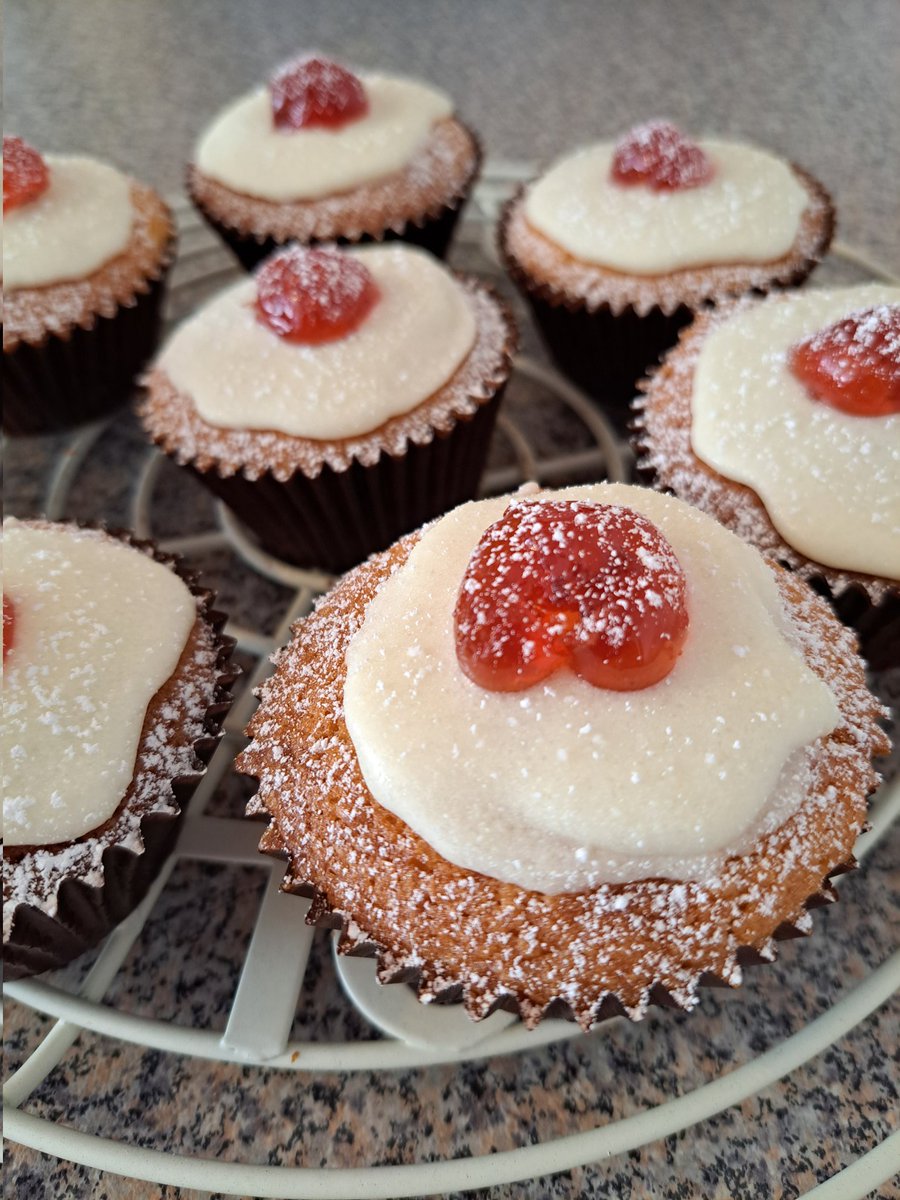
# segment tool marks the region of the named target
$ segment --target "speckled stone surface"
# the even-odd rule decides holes
[[[456,95],[495,159],[547,160],[560,149],[652,114],[669,114],[689,126],[745,135],[797,159],[829,184],[839,205],[841,237],[886,265],[900,268],[895,175],[900,153],[896,51],[900,12],[894,0],[705,3],[683,0],[621,4],[392,0],[379,3],[195,0],[190,4],[87,0],[75,6],[24,0],[6,10],[5,126],[52,150],[76,149],[107,156],[173,195],[196,130],[219,106],[304,44],[435,80]],[[308,1074],[208,1063],[83,1033],[23,1108],[91,1133],[176,1153],[287,1166],[387,1165],[488,1154],[588,1130],[650,1109],[725,1075],[796,1033],[850,992],[896,950],[900,923],[900,827],[893,828],[858,872],[840,881],[841,903],[815,914],[812,940],[782,943],[778,963],[750,971],[737,992],[706,992],[693,1015],[656,1011],[640,1026],[615,1021],[592,1035],[515,1056],[401,1072]],[[898,1126],[897,996],[804,1065],[733,1107],[666,1139],[569,1173],[467,1193],[496,1200],[663,1197],[667,1200],[797,1198],[875,1147]],[[222,1031],[264,887],[266,869],[181,861],[105,998],[117,1009]],[[59,1161],[7,1143],[3,1194],[27,1200],[157,1200],[210,1195],[131,1180]],[[130,523],[136,471],[149,453],[135,420],[126,412],[108,428],[72,481],[65,515]],[[370,1040],[380,1036],[343,997],[332,968],[328,937],[318,932],[290,1033],[298,1041]],[[237,622],[273,635],[292,594],[217,544],[192,556]],[[521,376],[511,388],[507,412],[544,458],[592,445],[581,421]],[[72,444],[64,437],[6,443],[5,508],[21,516],[42,510],[51,472]],[[215,529],[215,510],[202,489],[165,462],[154,486],[153,533],[162,538]],[[171,315],[181,315],[228,275],[227,256],[192,228],[184,241]],[[5,1003],[5,1078],[33,1051],[51,1023],[22,1005]],[[248,793],[249,783],[228,775],[206,811],[236,818]],[[500,429],[492,451],[492,467],[513,470],[514,446]],[[74,990],[93,961],[91,956],[56,976],[60,985]],[[817,276],[819,283],[860,277],[832,261]],[[457,248],[455,262],[476,266],[482,258],[472,244]],[[889,1181],[868,1194],[886,1199],[900,1194]]]

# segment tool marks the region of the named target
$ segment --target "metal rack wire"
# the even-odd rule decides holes
[[[503,1184],[567,1169],[633,1149],[683,1129],[749,1097],[819,1054],[882,1004],[900,985],[900,954],[895,954],[828,1010],[782,1042],[743,1065],[665,1104],[584,1132],[481,1157],[364,1168],[273,1167],[166,1153],[89,1134],[23,1111],[21,1107],[55,1067],[82,1030],[180,1055],[298,1073],[384,1071],[531,1052],[548,1043],[585,1036],[573,1024],[550,1020],[529,1033],[511,1015],[499,1013],[476,1025],[458,1009],[422,1006],[406,988],[378,986],[372,961],[334,957],[334,965],[349,1000],[385,1035],[380,1041],[308,1042],[288,1040],[313,936],[297,919],[303,901],[279,892],[282,865],[261,859],[257,851],[258,827],[240,820],[208,815],[205,808],[229,769],[254,705],[253,688],[267,675],[269,654],[287,639],[291,625],[332,582],[325,574],[288,566],[267,556],[221,507],[217,527],[186,537],[160,539],[164,548],[188,555],[228,547],[256,572],[286,587],[289,599],[271,636],[233,622],[228,630],[255,665],[227,720],[224,740],[192,802],[176,850],[140,907],[112,933],[80,987],[74,992],[37,979],[5,986],[7,996],[56,1021],[4,1087],[5,1132],[9,1140],[99,1169],[155,1182],[240,1195],[291,1197],[399,1197]],[[128,1013],[102,1001],[162,893],[176,863],[186,860],[261,867],[269,874],[224,1032]],[[580,472],[619,480],[627,475],[627,454],[591,403],[542,363],[522,357],[515,373],[554,394],[588,431],[590,445],[574,454],[541,454],[513,418],[504,413],[500,426],[515,461],[490,473],[485,490],[499,492],[530,478],[559,483]],[[194,289],[220,283],[233,269],[184,204],[177,205],[183,248],[173,283],[174,308],[189,309]],[[895,1135],[807,1196],[861,1198],[900,1165],[900,1135]],[[50,518],[65,516],[70,491],[104,431],[99,424],[73,436],[48,482],[45,510]],[[495,164],[478,192],[475,213],[462,232],[471,249],[483,246],[498,203],[514,182],[531,174],[527,165]],[[131,524],[139,536],[153,536],[154,495],[163,458],[149,449],[135,480]],[[900,815],[900,780],[880,792],[872,811],[872,829],[859,840],[855,855],[863,861]]]

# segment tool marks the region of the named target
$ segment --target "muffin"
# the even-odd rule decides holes
[[[765,553],[832,593],[843,616],[863,620],[867,656],[881,660],[890,652],[897,663],[900,623],[900,288],[878,283],[740,301],[697,318],[646,385],[643,397],[636,402],[640,464],[664,488],[701,507]]]
[[[341,927],[340,951],[377,954],[381,981],[415,980],[421,1000],[460,1000],[475,1020],[507,1007],[533,1026],[547,1015],[572,1017],[586,1029],[614,1013],[640,1019],[650,1002],[692,1008],[703,983],[739,984],[742,964],[774,958],[773,939],[809,931],[808,907],[833,896],[828,877],[848,867],[875,779],[870,757],[887,750],[880,706],[868,692],[853,636],[801,579],[772,564],[705,514],[676,499],[644,489],[603,484],[468,503],[365,563],[338,582],[278,655],[237,767],[260,782],[248,813],[270,818],[259,848],[288,860],[284,889],[314,897],[308,920]]]
[[[476,137],[454,114],[453,101],[444,93],[423,83],[388,75],[368,73],[358,76],[339,64],[312,54],[299,58],[276,71],[266,86],[258,87],[223,110],[199,138],[195,162],[188,167],[187,187],[195,206],[248,270],[285,242],[347,242],[398,239],[420,245],[443,258],[460,214],[478,173],[482,154]]]
[[[411,529],[475,494],[515,343],[515,330],[506,308],[487,286],[471,277],[455,276],[420,248],[395,244],[349,249],[292,247],[268,260],[254,277],[223,291],[175,332],[150,371],[141,416],[149,436],[228,505],[267,551],[288,562],[339,572]]]
[[[499,231],[500,252],[510,274],[530,305],[548,350],[562,370],[599,401],[620,428],[624,426],[637,379],[675,341],[678,332],[698,310],[732,296],[801,283],[828,248],[834,232],[834,210],[825,188],[800,168],[752,145],[715,140],[692,141],[668,122],[657,121],[635,128],[618,141],[594,144],[570,154],[512,198],[504,210]]]
[[[4,783],[3,943],[6,980],[61,966],[94,945],[138,904],[172,847],[180,815],[218,741],[221,722],[230,702],[228,657],[233,643],[219,632],[225,618],[212,610],[212,596],[148,543],[79,526],[9,519],[4,522],[3,687],[2,742]]]
[[[129,398],[135,378],[157,346],[165,278],[174,255],[175,231],[170,211],[157,193],[103,163],[79,156],[41,155],[18,138],[4,136],[3,330],[3,429],[9,434],[36,434],[63,429],[107,415]]]

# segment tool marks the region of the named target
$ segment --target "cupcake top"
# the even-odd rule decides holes
[[[570,1014],[586,1028],[618,1012],[639,1020],[651,1002],[692,1008],[703,981],[741,982],[741,962],[775,958],[773,934],[810,929],[808,901],[833,895],[826,880],[850,859],[876,778],[870,756],[886,752],[881,707],[869,693],[853,636],[803,580],[763,560],[717,524],[678,501],[640,489],[602,485],[468,504],[347,574],[294,631],[261,695],[238,766],[260,781],[247,812],[271,818],[259,848],[288,861],[285,889],[314,897],[312,919],[342,926],[339,951],[377,954],[380,980],[415,979],[421,999],[460,999],[475,1019],[512,1005],[531,1027],[547,1015]]]
[[[505,207],[499,230],[500,248],[509,270],[529,291],[536,289],[553,305],[583,305],[591,312],[607,305],[616,314],[630,307],[641,317],[657,307],[666,314],[758,289],[794,284],[806,276],[830,244],[834,229],[834,210],[826,190],[802,169],[752,145],[715,140],[693,141],[669,122],[655,121],[636,127],[616,142],[602,142],[571,153],[516,196]]]
[[[713,263],[764,262],[781,258],[793,244],[810,197],[787,162],[754,146],[717,140],[688,141],[673,125],[658,122],[639,127],[618,143],[603,142],[579,150],[561,160],[528,189],[524,210],[530,224],[560,247],[582,261],[637,275],[654,275]]]
[[[47,523],[26,523],[10,518],[4,522],[3,693],[2,749],[3,771],[3,831],[7,846],[49,846],[76,839],[103,824],[113,815],[131,781],[149,702],[176,669],[197,618],[197,602],[188,587],[172,570],[141,551],[103,532]],[[159,742],[158,755],[165,759],[165,741]]]
[[[242,282],[220,294],[175,332],[156,363],[177,391],[189,396],[200,418],[222,429],[268,430],[311,439],[343,439],[375,430],[393,417],[408,412],[440,390],[468,357],[476,340],[476,321],[471,300],[461,283],[435,259],[418,248],[395,244],[346,250],[294,247],[270,258],[253,279]]]
[[[3,287],[8,290],[31,288],[85,278],[124,251],[129,241],[135,217],[129,178],[110,166],[90,158],[65,155],[41,155],[16,137],[4,137]]]
[[[456,865],[548,895],[650,876],[702,880],[793,814],[804,795],[811,747],[839,722],[835,699],[806,663],[770,570],[756,553],[708,517],[675,499],[622,485],[599,485],[543,493],[512,502],[505,498],[464,505],[426,530],[403,566],[383,585],[348,648],[343,712],[365,782],[374,798]],[[534,604],[551,626],[572,610],[571,596],[560,598],[559,575],[546,582],[546,596],[526,598],[530,578],[567,549],[579,523],[591,520],[591,510],[642,517],[655,538],[637,545],[633,581],[579,614],[584,638],[604,636],[613,648],[627,640],[629,620],[645,624],[669,602],[664,570],[670,553],[684,581],[688,636],[664,677],[645,687],[597,686],[574,654],[558,656],[548,675],[521,690],[498,690],[475,683],[463,666],[460,637],[460,597],[487,587],[486,603],[474,623],[488,625],[495,642],[519,638],[527,661],[542,631],[502,629],[501,613],[511,594],[514,611]],[[503,558],[501,525],[514,508],[525,509],[524,539]],[[540,512],[574,505],[582,510],[570,530],[552,520],[542,528]],[[480,580],[466,569],[490,539],[500,548]],[[509,571],[530,552],[533,564],[513,579]],[[650,635],[638,629],[635,636],[646,653]],[[584,596],[589,586],[583,579],[574,590]]]
[[[113,318],[122,307],[130,307],[164,275],[172,258],[175,232],[172,216],[162,199],[152,188],[134,181],[104,163],[78,156],[42,155],[16,137],[4,137],[3,334],[4,351],[14,351],[20,343],[41,345],[49,334],[68,335],[73,328],[92,329],[100,317]]]
[[[874,285],[773,296],[735,311],[705,337],[696,360],[691,406],[691,446],[696,457],[723,476],[752,488],[780,536],[804,556],[831,567],[900,581],[900,288]],[[816,382],[815,365],[832,394]],[[806,371],[797,356],[804,351]]]
[[[398,172],[414,159],[439,121],[452,115],[454,105],[443,92],[415,81],[379,74],[364,74],[358,77],[340,65],[315,56],[301,58],[276,72],[267,85],[256,89],[226,108],[200,137],[195,162],[202,174],[244,195],[271,201],[313,200],[341,193]]]

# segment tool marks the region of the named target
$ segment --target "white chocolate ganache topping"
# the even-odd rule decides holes
[[[722,475],[752,488],[760,498],[773,525],[786,542],[807,557],[831,567],[900,580],[900,415],[862,416],[845,413],[814,399],[788,368],[790,347],[847,315],[875,306],[900,304],[900,288],[872,284],[852,288],[821,290],[772,296],[732,316],[708,336],[701,347],[695,371],[692,404],[691,444],[695,455]]]
[[[130,238],[134,219],[130,179],[111,166],[88,158],[71,156],[45,155],[45,161],[49,170],[49,186],[38,198],[3,214],[3,287],[9,289],[42,286],[85,278],[124,251]]]
[[[5,841],[10,845],[45,845],[72,840],[100,826],[113,815],[131,781],[147,705],[176,668],[197,616],[196,602],[186,584],[167,567],[101,532],[54,526],[30,526],[9,518],[3,525],[4,594],[14,605],[12,643],[5,656],[0,737],[3,765],[3,816]]]
[[[770,569],[756,552],[707,516],[674,498],[622,485],[596,485],[535,494],[535,501],[578,499],[633,508],[652,520],[672,546],[686,576],[690,626],[684,649],[672,672],[656,686],[626,693],[594,687],[566,668],[525,692],[490,692],[469,681],[457,664],[453,612],[467,563],[484,530],[504,513],[508,497],[466,504],[426,529],[404,565],[381,587],[348,649],[343,713],[367,785],[376,800],[407,823],[440,854],[459,866],[549,894],[647,877],[704,878],[793,813],[802,798],[810,745],[838,724],[836,700],[805,663],[793,635]]]
[[[425,252],[411,246],[366,246],[348,251],[368,268],[381,295],[357,330],[336,341],[306,346],[283,338],[256,317],[254,280],[244,281],[220,294],[177,330],[157,360],[177,390],[190,397],[201,417],[212,425],[228,428],[262,429],[321,440],[348,437],[372,431],[391,418],[411,410],[445,385],[473,348],[477,332],[474,314],[463,289],[445,268]]]
[[[205,175],[242,194],[271,201],[313,200],[343,192],[402,170],[424,144],[434,123],[453,114],[453,103],[445,93],[412,80],[369,73],[361,77],[370,111],[340,128],[279,129],[274,126],[269,88],[263,86],[233,103],[218,116],[202,136],[198,145],[196,164]]]
[[[741,262],[769,262],[784,256],[794,244],[809,197],[788,163],[754,146],[702,139],[697,143],[710,159],[715,173],[709,183],[683,190],[658,191],[645,186],[620,184],[609,176],[616,146],[613,142],[591,145],[563,159],[527,189],[525,214],[532,227],[579,260],[632,274],[652,275],[690,267]]]

